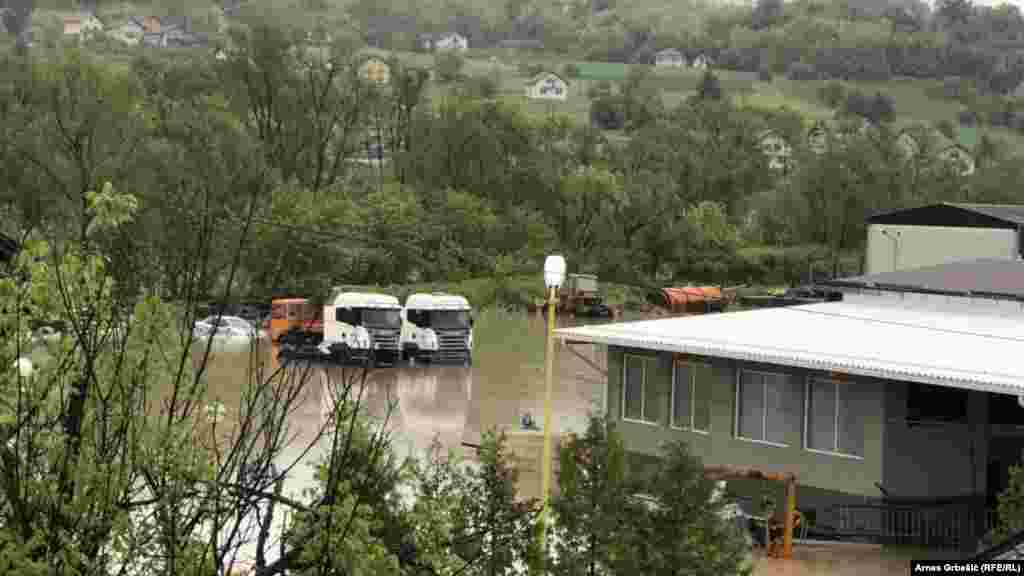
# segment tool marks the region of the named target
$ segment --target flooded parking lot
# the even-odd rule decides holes
[[[517,428],[523,413],[530,413],[538,424],[543,422],[544,376],[543,372],[545,325],[540,317],[506,313],[480,323],[473,365],[400,365],[373,369],[368,372],[363,402],[370,416],[382,418],[392,406],[388,422],[397,447],[411,454],[425,450],[436,435],[444,446],[457,448],[464,442],[476,444],[486,430]],[[308,440],[322,424],[329,400],[329,384],[350,377],[355,369],[307,361],[278,361],[276,347],[264,341],[253,348],[246,344],[216,346],[207,363],[206,378],[212,395],[224,401],[230,413],[232,403],[254,371],[262,368],[264,375],[282,369],[295,373],[289,376],[305,379],[302,399],[289,421],[297,441]],[[553,429],[556,433],[584,429],[588,412],[603,405],[603,375],[562,346],[556,346],[555,374],[553,396]],[[579,345],[575,349],[602,368],[605,361],[603,351],[588,345]],[[201,350],[194,355],[197,367],[202,358]],[[569,325],[573,320],[560,318],[559,325]]]
[[[473,366],[441,365],[383,367],[369,370],[360,402],[372,419],[386,417],[396,457],[422,456],[436,437],[444,449],[463,449],[462,443],[478,444],[486,431],[518,428],[523,413],[530,413],[538,425],[543,425],[545,324],[543,318],[514,312],[483,312],[476,322]],[[228,421],[238,409],[239,398],[251,378],[261,381],[280,369],[286,377],[302,384],[301,394],[288,420],[290,443],[279,457],[281,467],[300,461],[288,475],[284,492],[295,494],[313,485],[312,464],[324,454],[324,446],[316,445],[306,451],[331,414],[334,386],[359,373],[359,369],[300,360],[279,362],[276,347],[264,340],[254,345],[242,341],[216,344],[207,361],[205,376],[211,398],[223,402]],[[554,434],[584,431],[589,412],[603,405],[603,375],[564,346],[556,346],[552,421]],[[604,349],[580,344],[575,349],[603,370],[605,363]],[[591,322],[559,318],[559,326]],[[203,350],[196,350],[194,360],[197,367],[202,362]]]

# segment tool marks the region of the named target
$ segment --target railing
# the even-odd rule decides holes
[[[983,531],[975,536],[979,537],[988,532],[995,526],[996,517],[994,511],[954,501],[948,504],[932,505],[912,505],[885,503],[854,505],[839,505],[823,510],[817,526],[835,537],[865,539],[881,543],[908,544],[939,548],[957,548],[962,542],[964,528],[969,528],[981,519]]]

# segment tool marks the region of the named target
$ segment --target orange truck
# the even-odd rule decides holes
[[[322,307],[315,306],[308,298],[281,298],[272,301],[271,314],[269,325],[269,334],[272,342],[296,344],[318,344],[323,339],[323,330]]]

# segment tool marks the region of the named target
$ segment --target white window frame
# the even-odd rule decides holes
[[[710,435],[711,426],[710,417],[708,424],[708,429],[704,430],[695,428],[695,406],[694,402],[696,383],[696,370],[691,370],[689,386],[690,392],[690,413],[688,419],[688,426],[677,426],[675,410],[676,380],[677,368],[681,365],[685,365],[693,369],[700,367],[711,369],[713,368],[711,364],[704,362],[698,362],[682,360],[674,360],[672,372],[672,385],[670,397],[671,406],[669,423],[671,428],[677,430],[683,430],[705,435]]]
[[[854,460],[863,461],[866,457],[848,453],[840,451],[839,411],[839,390],[844,385],[852,385],[848,382],[843,382],[834,378],[818,376],[810,376],[806,379],[805,386],[803,446],[806,451],[814,453]],[[809,412],[812,387],[815,382],[828,383],[835,387],[835,401],[833,422],[834,432],[834,450],[824,450],[811,448],[809,444],[810,429]]]
[[[623,356],[621,406],[621,417],[622,421],[626,422],[656,426],[661,425],[657,422],[644,419],[646,416],[646,390],[648,367],[648,363],[657,360],[657,357],[640,354],[633,354],[625,353]],[[629,358],[634,358],[642,360],[643,374],[641,385],[641,409],[640,419],[626,418],[626,407],[627,372]]]
[[[763,439],[756,439],[744,437],[740,435],[740,401],[742,386],[742,377],[744,373],[757,374],[765,376],[779,376],[790,379],[793,375],[782,372],[771,372],[762,370],[742,369],[737,369],[736,378],[736,389],[734,415],[734,437],[741,441],[782,448],[790,448],[790,444],[771,441]],[[763,405],[761,422],[762,438],[766,437],[767,412],[766,391],[767,382],[762,382],[762,401]]]

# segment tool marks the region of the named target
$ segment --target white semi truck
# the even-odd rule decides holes
[[[363,361],[394,363],[401,357],[400,338],[402,327],[402,308],[397,298],[388,295],[352,292],[338,293],[331,303],[324,307],[323,328],[323,342],[318,346],[322,353],[342,362]]]
[[[472,361],[473,331],[472,309],[467,299],[461,296],[437,293],[433,294],[420,293],[411,295],[407,298],[403,312],[403,319],[401,339],[403,356],[410,361],[457,361],[470,365]]]

